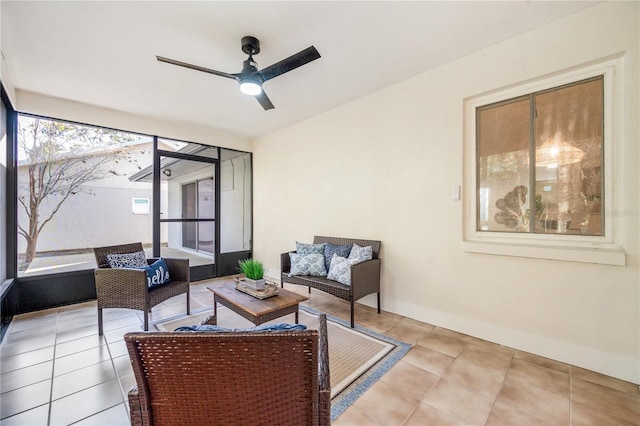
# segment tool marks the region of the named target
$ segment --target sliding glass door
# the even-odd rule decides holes
[[[214,237],[215,229],[214,225],[215,211],[215,198],[214,177],[212,176],[182,184],[182,218],[198,219],[194,222],[182,222],[182,243],[183,247],[213,256],[214,252]]]
[[[215,276],[216,233],[216,215],[218,200],[216,196],[217,156],[217,148],[185,143],[175,151],[158,150],[159,170],[159,197],[160,201],[156,219],[159,226],[159,238],[154,239],[154,251],[165,257],[180,257],[189,259],[192,272],[192,279],[201,279]],[[160,140],[158,145],[162,147]]]

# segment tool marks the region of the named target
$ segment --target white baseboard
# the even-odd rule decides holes
[[[485,340],[583,368],[626,381],[640,385],[640,360],[575,344],[493,324],[482,322],[469,318],[462,317],[412,304],[390,303],[382,300],[382,309],[430,324],[452,330]],[[375,295],[368,295],[357,302],[375,308],[377,304]],[[265,275],[275,282],[280,282],[280,271],[274,268],[270,268]]]
[[[575,344],[493,324],[482,322],[419,306],[408,304],[394,304],[393,308],[383,306],[384,309],[427,323],[452,330],[478,338],[576,366],[636,384],[640,384],[640,360]]]

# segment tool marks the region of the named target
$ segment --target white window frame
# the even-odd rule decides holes
[[[614,212],[623,211],[622,191],[616,191],[617,183],[621,183],[622,167],[616,167],[622,159],[617,140],[623,137],[623,57],[616,57],[566,70],[512,86],[464,99],[464,204],[463,213],[464,227],[463,238],[465,251],[479,253],[604,264],[625,266],[625,252],[623,246],[622,220]],[[477,186],[476,141],[476,111],[479,107],[584,80],[603,75],[604,96],[604,236],[594,236],[477,231],[476,190]]]

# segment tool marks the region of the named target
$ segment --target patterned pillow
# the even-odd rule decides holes
[[[339,255],[334,254],[332,258],[330,267],[327,278],[338,282],[342,284],[350,286],[351,284],[351,268],[353,264],[358,263],[354,261],[354,260],[338,256]]]
[[[253,332],[260,331],[258,332],[267,331],[302,331],[307,329],[306,325],[298,324],[292,324],[283,323],[279,324],[265,324],[248,328],[227,328],[214,325],[203,324],[199,325],[177,327],[174,331],[200,331],[223,332]]]
[[[162,257],[152,264],[144,268],[147,274],[147,282],[149,288],[156,287],[163,284],[170,282],[170,276],[168,266],[166,262]]]
[[[372,246],[362,247],[356,244],[354,244],[350,253],[348,257],[350,260],[354,260],[358,263],[370,260],[372,260],[373,254]]]
[[[327,274],[325,267],[323,254],[311,254],[303,255],[295,253],[289,253],[291,263],[291,267],[289,277],[294,276],[304,276],[308,275],[315,276],[326,276]]]
[[[301,255],[314,254],[324,254],[325,244],[307,244],[296,242],[296,253]]]
[[[334,254],[336,254],[341,257],[348,258],[352,247],[352,245],[337,245],[326,243],[325,248],[324,246],[325,266],[327,271],[330,269],[331,261]]]
[[[146,268],[148,265],[145,255],[144,251],[140,251],[138,252],[122,254],[107,254],[107,261],[111,268]]]

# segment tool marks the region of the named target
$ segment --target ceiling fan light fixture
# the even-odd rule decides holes
[[[240,82],[240,91],[245,94],[254,96],[258,95],[262,92],[262,88],[260,84],[256,81],[251,79],[246,79],[241,81]]]

